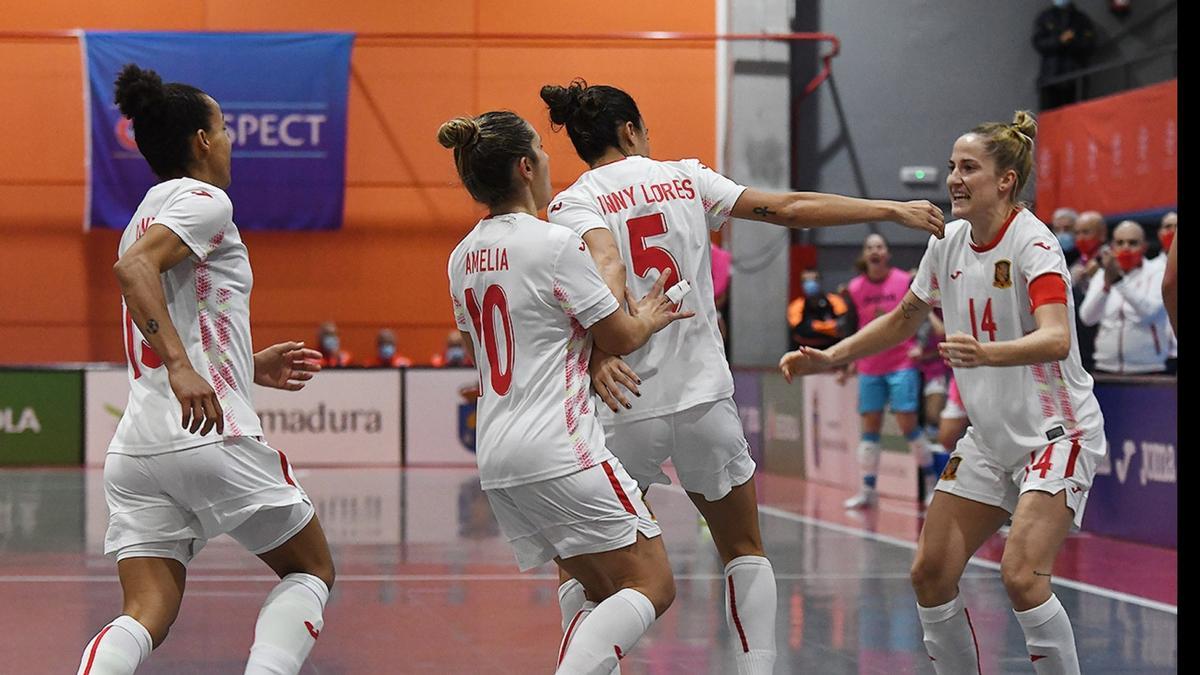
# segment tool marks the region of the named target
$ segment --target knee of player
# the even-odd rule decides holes
[[[322,580],[330,591],[332,590],[336,576],[336,568],[331,558],[320,565],[314,570],[309,573]]]
[[[910,579],[912,587],[918,592],[931,590],[950,582],[949,573],[941,563],[925,556],[917,555],[910,570]]]
[[[663,578],[656,580],[654,591],[650,599],[655,608],[656,617],[661,617],[673,603],[676,596],[676,589],[674,579],[672,574],[668,573]]]
[[[176,618],[178,612],[174,614],[159,612],[146,611],[136,607],[125,607],[124,615],[131,617],[145,628],[151,639],[153,648],[157,648],[165,641]]]
[[[1011,560],[1006,557],[1002,562],[1001,569],[1001,575],[1002,581],[1011,599],[1018,600],[1037,593],[1039,588],[1049,583],[1050,575],[1048,570],[1043,573],[1023,561]]]

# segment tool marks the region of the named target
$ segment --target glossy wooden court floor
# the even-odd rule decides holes
[[[552,673],[560,634],[554,569],[519,574],[471,469],[298,469],[297,476],[313,498],[332,543],[339,573],[321,637],[303,672],[310,675],[417,673]],[[778,578],[778,673],[933,673],[923,649],[908,573],[921,520],[915,505],[885,500],[873,514],[848,514],[840,508],[845,491],[765,474],[758,479],[764,537]],[[100,470],[0,470],[0,674],[23,675],[74,673],[83,645],[120,610],[114,563],[101,554],[106,515]],[[1081,535],[1071,537],[1055,571],[1056,591],[1074,622],[1083,673],[1173,673],[1177,671],[1176,552]],[[655,486],[649,496],[663,528],[677,581],[677,601],[621,664],[625,675],[683,673],[690,675],[734,673],[732,644],[723,619],[722,569],[706,529],[681,491]],[[189,568],[187,595],[170,637],[138,671],[147,674],[241,674],[259,606],[274,582],[267,568],[226,537],[210,542]],[[998,535],[969,568],[961,586],[978,634],[984,673],[1033,673],[1019,627],[1008,606],[997,567],[1004,540]]]

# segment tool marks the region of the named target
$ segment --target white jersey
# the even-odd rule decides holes
[[[696,311],[696,317],[672,323],[624,360],[642,379],[641,396],[630,410],[622,411],[618,418],[622,423],[662,416],[732,396],[733,383],[718,326],[713,287],[709,233],[725,224],[744,188],[693,159],[664,162],[633,156],[587,171],[574,184],[555,197],[548,208],[549,221],[568,227],[580,236],[595,228],[608,228],[617,243],[627,271],[626,284],[638,299],[647,294],[664,269],[672,269],[669,286],[686,279],[694,291],[683,300],[681,309]],[[606,421],[613,417],[606,405],[601,409]]]
[[[970,223],[962,219],[946,225],[944,240],[931,237],[911,291],[930,306],[942,307],[947,334],[960,333],[972,335],[982,343],[1013,341],[1037,329],[1029,293],[1029,283],[1046,274],[1060,275],[1067,286],[1066,300],[1071,334],[1070,354],[1061,361],[1022,366],[954,368],[954,377],[973,427],[991,448],[1011,459],[1044,447],[1061,438],[1102,439],[1104,419],[1092,389],[1093,380],[1081,365],[1075,326],[1075,309],[1070,287],[1070,276],[1059,243],[1047,226],[1023,208],[1005,226],[995,242],[979,248],[972,243]]]
[[[262,436],[261,426],[250,397],[254,368],[249,319],[250,294],[253,280],[247,250],[232,219],[232,203],[223,190],[189,177],[160,182],[149,190],[120,239],[118,257],[123,256],[154,222],[168,227],[191,249],[192,255],[160,276],[170,317],[193,368],[213,386],[224,413],[224,437]],[[204,437],[181,428],[182,409],[170,386],[166,369],[122,303],[125,349],[129,364],[130,398],[108,451],[126,454],[157,454],[220,441],[213,431]]]
[[[524,214],[509,214],[481,220],[452,252],[447,269],[457,328],[471,335],[480,375],[481,394],[477,406],[477,459],[483,489],[506,488],[569,475],[612,458],[590,401],[589,362],[592,342],[587,329],[620,307],[601,277],[582,239],[568,230]]]

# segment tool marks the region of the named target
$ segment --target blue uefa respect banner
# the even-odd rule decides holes
[[[341,227],[344,200],[348,81],[353,34],[315,33],[218,33],[88,32],[83,36],[87,101],[88,196],[84,227],[124,228],[149,187],[159,182],[137,150],[130,121],[122,116],[114,102],[114,81],[122,67],[129,62],[158,72],[164,81],[190,84],[203,90],[219,102],[232,137],[232,184],[228,190],[234,205],[234,221],[244,230],[327,230]]]
[[[1094,390],[1105,417],[1105,433],[1108,443],[1108,454],[1098,467],[1085,509],[1083,529],[1090,532],[1176,549],[1178,538],[1177,421],[1178,419],[1176,383],[1148,384],[1097,382]]]

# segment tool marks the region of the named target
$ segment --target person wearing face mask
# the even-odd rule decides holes
[[[319,328],[318,337],[318,343],[321,354],[321,366],[328,368],[347,367],[351,365],[351,353],[341,348],[340,339],[335,322],[323,322]]]
[[[465,343],[460,332],[456,330],[447,334],[446,345],[443,352],[434,354],[431,358],[431,365],[435,367],[451,367],[470,366],[474,364],[465,348]]]
[[[823,349],[832,346],[852,332],[850,324],[852,318],[847,301],[836,293],[824,292],[818,270],[805,270],[802,274],[803,294],[790,303],[787,310],[787,318],[790,329],[790,339],[794,349],[802,345]]]
[[[1081,213],[1075,221],[1073,242],[1079,255],[1073,263],[1068,262],[1073,296],[1076,307],[1081,307],[1088,285],[1088,281],[1100,268],[1101,253],[1107,251],[1108,227],[1103,215],[1096,211],[1090,210]],[[1084,324],[1077,313],[1076,325],[1081,361],[1085,370],[1092,372],[1095,366],[1093,355],[1098,327]]]
[[[1077,89],[1074,81],[1050,85],[1042,84],[1047,79],[1077,71],[1086,67],[1095,46],[1095,28],[1089,17],[1074,6],[1070,0],[1053,0],[1053,6],[1046,9],[1036,18],[1032,42],[1034,47],[1042,57],[1038,81],[1042,111],[1077,102]]]
[[[1076,249],[1074,230],[1078,217],[1077,213],[1073,208],[1061,207],[1054,211],[1051,227],[1064,253],[1068,266],[1073,265],[1080,256],[1080,252]]]
[[[411,366],[413,363],[411,359],[397,351],[395,333],[389,329],[381,329],[377,336],[377,349],[375,361],[371,363],[372,367],[394,368]]]
[[[1164,276],[1163,297],[1170,324],[1171,330],[1166,368],[1166,373],[1174,375],[1177,371],[1177,352],[1178,346],[1177,335],[1176,297],[1172,292],[1176,277],[1175,264],[1171,255],[1177,227],[1178,214],[1172,210],[1163,216],[1157,235],[1161,246],[1160,254],[1153,259],[1164,266]]]
[[[931,669],[940,675],[980,672],[980,655],[973,625],[958,587],[971,556],[1011,518],[1011,532],[1005,540],[1000,575],[1024,638],[1032,670],[1042,674],[1078,675],[1081,671],[1070,618],[1050,582],[1055,559],[1073,524],[1081,525],[1094,473],[1107,452],[1103,414],[1093,391],[1093,379],[1081,368],[1073,326],[1074,309],[1066,263],[1058,244],[1045,225],[1019,199],[1032,174],[1036,121],[1027,111],[1017,111],[1011,123],[990,122],[978,126],[955,140],[948,165],[947,184],[955,220],[946,225],[945,239],[930,239],[916,277],[899,305],[828,350],[801,349],[782,356],[779,369],[788,381],[896,347],[912,337],[935,306],[943,309],[947,338],[940,346],[942,356],[954,370],[955,383],[972,423],[955,447],[927,511],[910,575]]]
[[[1125,220],[1114,229],[1112,249],[1102,254],[1101,267],[1090,280],[1079,314],[1084,325],[1099,325],[1095,348],[1096,371],[1114,374],[1165,373],[1169,346],[1170,330],[1161,292],[1165,265],[1143,259],[1147,246],[1143,227],[1135,221]]]

